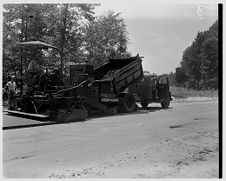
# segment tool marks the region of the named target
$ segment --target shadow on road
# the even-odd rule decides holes
[[[98,114],[94,114],[87,118],[88,119],[84,121],[88,121],[89,119],[89,121],[95,118],[111,117],[124,116],[132,115],[145,114],[149,114],[151,112],[157,112],[162,110],[165,111],[173,111],[173,109],[174,108],[170,107],[166,109],[163,109],[161,106],[157,107],[149,107],[145,108],[141,107],[138,106],[136,111],[129,113],[125,113],[119,112],[115,114],[110,115]]]
[[[46,123],[32,124],[21,125],[9,126],[1,128],[4,130],[16,129],[23,128],[27,128],[34,127],[43,126],[57,124],[61,124],[63,123],[58,123],[52,122],[54,123]]]
[[[145,110],[151,112],[155,112],[161,110],[168,110],[172,111],[174,109],[171,107],[167,108],[157,107],[146,107],[148,108],[139,107],[138,110]]]
[[[39,118],[35,118],[31,116],[17,115],[7,113],[3,113],[3,120],[2,129],[5,130],[11,129],[26,128],[32,127],[43,126],[54,124],[56,124],[56,122],[51,121],[47,119]]]
[[[167,111],[173,111],[173,108],[170,107],[166,109],[164,109],[160,106],[158,107],[149,107],[145,108],[141,107],[137,107],[137,110],[133,112],[129,113],[122,113],[120,112],[115,114],[109,115],[104,114],[99,112],[91,115],[85,120],[79,120],[67,122],[55,122],[45,118],[46,119],[36,117],[20,115],[6,114],[8,117],[12,117],[12,119],[13,121],[14,117],[25,118],[26,118],[27,122],[26,124],[17,124],[17,123],[5,126],[3,125],[3,130],[10,129],[23,128],[27,128],[32,127],[49,125],[54,124],[70,124],[80,122],[92,121],[93,119],[113,117],[122,116],[135,115],[144,114],[148,114],[151,112],[157,112],[162,110]],[[32,123],[29,123],[29,119],[30,121]],[[34,123],[35,122],[37,123]]]

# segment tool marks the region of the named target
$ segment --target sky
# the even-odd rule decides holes
[[[183,52],[187,47],[191,45],[196,36],[199,31],[205,31],[216,21],[218,16],[217,3],[212,2],[207,4],[198,4],[192,1],[184,2],[180,4],[176,3],[172,3],[168,4],[164,3],[155,3],[158,1],[148,1],[144,0],[140,1],[136,0],[131,1],[127,0],[120,1],[116,0],[112,1],[101,1],[99,6],[95,6],[95,12],[97,16],[108,10],[113,10],[117,13],[121,12],[121,17],[125,19],[125,21],[129,35],[130,42],[128,46],[128,51],[135,55],[139,54],[140,56],[144,56],[143,61],[143,69],[152,73],[161,74],[175,72],[175,68],[179,66],[182,59]],[[194,4],[188,4],[192,2]]]

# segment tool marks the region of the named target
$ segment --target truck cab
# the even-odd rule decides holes
[[[130,86],[129,89],[129,93],[133,94],[135,98],[136,102],[140,102],[142,107],[146,108],[149,104],[149,103],[156,102],[161,103],[162,108],[168,108],[171,100],[172,100],[170,91],[169,90],[169,80],[167,76],[168,75],[163,75],[159,76],[152,74],[154,75],[151,75],[147,74],[149,75],[144,75],[142,80],[141,80],[135,84]]]

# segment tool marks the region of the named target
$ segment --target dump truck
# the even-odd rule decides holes
[[[142,59],[138,54],[137,56],[125,58],[109,59],[109,61],[95,70],[94,66],[88,63],[78,63],[70,66],[70,81],[69,85],[63,85],[60,78],[54,78],[60,75],[60,72],[44,73],[38,76],[31,89],[21,96],[16,98],[17,106],[15,110],[9,110],[8,112],[12,114],[18,114],[44,118],[49,118],[54,121],[61,122],[83,119],[93,113],[91,112],[99,111],[109,115],[119,111],[126,112],[133,112],[136,106],[135,100],[133,95],[125,92],[127,87],[140,80],[143,76]]]
[[[145,74],[142,79],[136,83],[130,86],[129,85],[128,92],[133,95],[137,103],[138,102],[139,102],[143,108],[147,108],[149,104],[153,102],[160,103],[163,109],[164,108],[168,108],[172,99],[171,97],[171,93],[169,87],[169,80],[167,76],[168,75],[164,75],[158,76],[154,74]]]
[[[109,108],[118,107],[125,112],[132,112],[135,108],[135,101],[132,95],[124,92],[126,88],[142,78],[143,74],[142,64],[141,64],[142,60],[138,55],[134,57],[113,59],[109,59],[109,61],[103,65],[96,69],[92,68],[93,66],[89,64],[85,64],[81,65],[82,64],[72,65],[70,68],[72,85],[81,84],[82,81],[86,81],[88,88],[83,91],[75,93],[81,97],[86,97],[86,99],[90,99],[95,100],[99,103],[104,104],[98,109],[102,109],[105,112],[109,112]],[[75,88],[70,88],[68,89],[77,91],[79,90],[75,85]],[[99,107],[96,104],[92,104],[92,106],[96,105],[95,107]],[[63,92],[67,90],[62,90],[59,92]]]

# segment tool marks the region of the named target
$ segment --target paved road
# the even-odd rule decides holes
[[[105,176],[114,177],[118,175],[112,175],[113,171],[106,172],[108,167],[114,168],[118,172],[117,167],[121,167],[121,177],[131,177],[132,166],[126,173],[126,168],[124,163],[124,171],[122,174],[122,166],[118,163],[122,163],[125,156],[134,152],[138,155],[142,153],[146,154],[145,149],[149,153],[148,148],[162,148],[162,143],[175,143],[175,140],[181,139],[188,140],[189,136],[197,134],[202,135],[206,134],[206,131],[217,130],[218,124],[218,106],[217,101],[209,101],[205,102],[195,102],[173,103],[170,108],[165,110],[161,109],[159,104],[154,104],[147,110],[140,110],[137,112],[129,114],[121,114],[107,117],[87,119],[87,121],[74,123],[49,125],[45,126],[28,128],[7,130],[3,130],[3,176],[13,178],[26,177],[30,178],[39,177],[66,177],[75,176],[92,177],[94,173],[99,177],[104,176],[103,170],[106,170]],[[156,156],[156,163],[160,161],[165,166],[161,169],[166,171],[164,160],[160,160],[164,156]],[[179,142],[177,146],[170,146],[173,148],[179,148],[171,152],[175,154],[181,150]],[[164,173],[167,175],[153,175],[149,174],[150,177],[167,177],[169,173]],[[207,147],[209,140],[204,140],[195,146],[202,144]],[[180,155],[176,155],[174,159],[168,161],[173,163]],[[102,172],[97,170],[103,165]],[[146,156],[141,158],[145,161]],[[93,167],[88,167],[91,165],[97,165]],[[216,143],[215,139],[211,143]],[[169,160],[170,154],[167,158]]]

